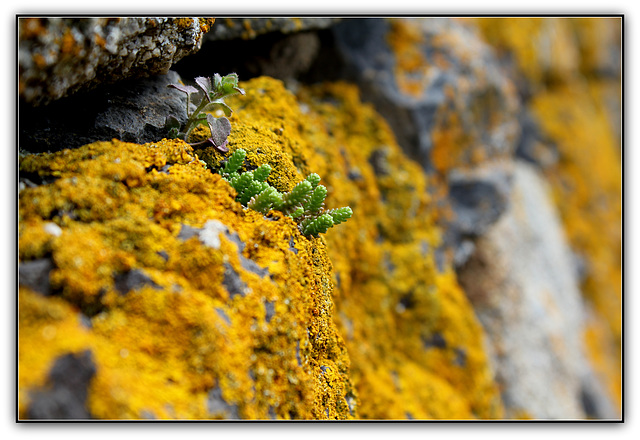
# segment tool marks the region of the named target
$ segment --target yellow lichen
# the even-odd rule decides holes
[[[387,41],[395,56],[395,69],[394,71],[396,82],[400,91],[408,96],[419,97],[424,93],[425,79],[430,67],[423,54],[421,46],[424,41],[423,33],[416,24],[406,20],[389,20],[390,30],[387,36]]]
[[[538,95],[532,101],[532,107],[545,133],[557,144],[560,156],[558,164],[548,171],[547,176],[553,187],[554,197],[564,223],[571,246],[586,262],[586,277],[582,284],[583,294],[608,323],[611,342],[617,355],[608,361],[620,366],[621,358],[622,316],[621,249],[622,182],[620,148],[605,111],[592,99],[587,88],[577,85]],[[613,366],[608,371],[619,371],[607,380],[612,390],[620,389],[620,371]],[[614,394],[619,400],[620,394]]]
[[[318,173],[328,190],[327,208],[351,205],[355,216],[318,239],[302,237],[292,219],[272,211],[268,217],[240,206],[230,186],[207,168],[216,168],[224,157],[212,148],[194,151],[182,141],[164,141],[140,146],[113,140],[49,155],[28,156],[21,160],[21,171],[59,177],[53,183],[23,190],[20,195],[20,260],[51,256],[56,266],[51,278],[56,300],[91,317],[92,329],[83,329],[83,343],[72,349],[90,348],[98,368],[89,390],[89,412],[99,418],[202,418],[217,417],[270,418],[490,418],[502,416],[502,405],[482,345],[482,330],[450,269],[440,273],[433,256],[441,240],[428,182],[420,167],[403,156],[388,126],[370,106],[362,103],[356,87],[340,83],[301,89],[297,98],[278,81],[259,77],[241,85],[248,93],[229,101],[233,111],[229,149],[245,148],[249,167],[269,162],[273,169],[270,182],[284,192],[312,171]],[[207,247],[196,237],[177,239],[183,225],[201,229],[210,220],[219,220],[245,244],[243,250],[223,233],[218,247]],[[29,331],[19,336],[22,347],[39,346],[42,321],[25,308],[19,319]],[[123,295],[114,279],[132,270],[142,270],[148,282]],[[206,404],[212,390],[217,390],[227,404],[225,413],[209,414]],[[57,224],[63,233],[54,239],[28,231],[48,220]],[[23,396],[44,383],[47,367],[40,366],[39,379],[21,381]],[[227,290],[234,272],[247,287],[243,294]],[[246,259],[270,272],[264,277],[246,268]],[[62,347],[38,363],[50,365]],[[19,364],[31,369],[33,361],[23,354]],[[447,342],[442,346],[428,343],[438,335]]]
[[[350,391],[347,354],[332,321],[331,267],[323,240],[306,240],[289,217],[267,217],[236,204],[231,186],[204,168],[190,147],[181,141],[164,141],[140,146],[113,140],[48,155],[26,156],[21,162],[21,170],[59,178],[49,185],[23,189],[20,195],[20,261],[50,256],[56,266],[49,276],[56,297],[50,299],[28,292],[30,300],[75,310],[69,324],[78,327],[79,310],[91,319],[91,328],[57,333],[59,338],[49,342],[49,349],[33,357],[31,351],[46,341],[48,320],[20,302],[20,366],[27,373],[20,381],[21,417],[25,416],[29,394],[46,383],[46,372],[58,355],[90,348],[98,370],[90,386],[88,409],[95,417],[112,419],[152,417],[197,419],[238,416],[244,418],[351,418],[345,397]],[[219,220],[244,243],[243,249],[222,234],[219,246],[207,247],[196,236],[182,241],[177,237],[183,225],[201,229],[210,220]],[[116,279],[132,270],[142,271],[149,281],[127,293],[119,291]],[[227,406],[226,412],[209,413],[207,405],[208,394],[218,388]],[[51,239],[42,232],[44,220],[58,224],[63,233]],[[270,273],[260,275],[247,268],[248,259]],[[329,364],[335,374],[322,378],[316,371]],[[236,291],[229,291],[225,279],[236,276]],[[274,309],[267,320],[267,304]],[[292,239],[297,253],[290,249]]]
[[[540,126],[542,136],[557,148],[559,160],[546,169],[546,176],[552,187],[554,197],[573,251],[584,261],[584,278],[581,284],[583,295],[594,312],[586,331],[587,351],[602,380],[608,385],[613,400],[621,401],[621,320],[622,316],[621,249],[622,180],[621,157],[621,89],[619,64],[622,18],[577,17],[573,18],[463,19],[476,25],[484,38],[504,55],[514,60],[517,73],[527,79],[527,87],[534,92],[528,105]]]
[[[440,232],[435,225],[436,212],[428,194],[428,182],[420,167],[402,155],[389,128],[370,106],[361,102],[357,88],[344,83],[326,84],[299,91],[297,103],[278,81],[261,77],[246,83],[247,96],[233,99],[232,107],[236,108],[229,148],[276,144],[282,157],[290,157],[302,176],[316,171],[329,190],[328,208],[350,205],[355,215],[347,222],[329,231],[326,235],[336,286],[334,293],[335,315],[351,361],[350,373],[358,396],[358,413],[361,418],[489,418],[502,416],[502,404],[488,365],[482,342],[482,329],[452,273],[438,275],[433,252],[439,244]],[[446,348],[426,347],[424,341],[441,332],[448,340]],[[257,154],[248,161],[253,164],[264,163],[263,155]],[[403,392],[399,392],[393,380],[404,381]],[[281,164],[271,162],[278,174]],[[425,382],[429,384],[430,393],[423,390]],[[414,368],[401,367],[414,362]]]

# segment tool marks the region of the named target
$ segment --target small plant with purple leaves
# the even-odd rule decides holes
[[[224,102],[225,98],[238,94],[244,95],[245,91],[238,87],[238,74],[232,73],[223,77],[216,73],[212,78],[204,77],[195,77],[195,83],[199,86],[200,90],[194,86],[181,84],[169,84],[168,86],[183,92],[187,95],[186,105],[187,109],[187,121],[183,127],[175,116],[168,116],[165,122],[168,138],[179,138],[188,142],[189,136],[194,129],[200,125],[207,125],[212,135],[207,140],[190,145],[199,145],[210,143],[221,152],[228,152],[227,139],[231,131],[231,125],[227,117],[231,116],[233,110]],[[190,111],[191,103],[191,96],[199,92],[203,93],[201,101],[193,112]],[[222,110],[226,115],[218,118],[208,112]]]

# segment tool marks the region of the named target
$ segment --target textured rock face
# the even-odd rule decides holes
[[[284,34],[295,33],[307,30],[321,29],[329,27],[340,20],[336,18],[287,17],[255,18],[219,17],[217,25],[207,34],[206,39],[208,41],[240,39],[253,39],[262,34],[274,32],[279,32]]]
[[[22,160],[21,171],[57,177],[53,183],[23,189],[20,195],[20,264],[49,255],[53,263],[46,274],[53,294],[46,298],[20,280],[20,361],[19,388],[21,417],[49,418],[88,417],[104,419],[156,418],[341,419],[353,417],[356,401],[348,376],[349,362],[343,342],[332,321],[331,266],[323,240],[303,237],[289,217],[266,218],[235,203],[229,186],[194,157],[192,148],[181,141],[141,145],[112,141],[47,155],[29,156]],[[56,358],[70,354],[68,373],[78,370],[77,378],[66,377]],[[59,225],[60,234],[51,234],[46,218]],[[89,364],[79,352],[91,351],[94,360]],[[46,392],[47,377],[53,389]],[[73,398],[65,402],[65,393]]]
[[[571,247],[581,268],[580,287],[589,311],[587,325],[583,337],[586,343],[589,360],[594,367],[599,382],[603,384],[619,409],[621,401],[621,321],[622,315],[621,240],[621,196],[622,184],[620,124],[621,113],[620,96],[620,58],[621,18],[580,18],[568,20],[531,18],[517,22],[486,19],[470,20],[488,42],[497,48],[505,65],[512,72],[522,95],[527,97],[525,108],[533,123],[535,161],[542,165]],[[540,43],[553,40],[553,45]]]
[[[477,39],[467,28],[447,19],[394,20],[390,19],[362,19],[343,21],[333,28],[338,49],[354,78],[363,90],[366,99],[373,102],[382,115],[389,121],[404,151],[426,169],[445,173],[452,168],[472,165],[489,158],[511,156],[520,128],[515,118],[518,107],[518,101],[512,84],[500,69],[499,65],[490,48]]]
[[[534,418],[546,419],[550,418],[579,419],[585,417],[582,401],[582,381],[587,373],[582,335],[586,318],[575,265],[557,213],[549,196],[549,189],[539,175],[528,165],[517,163],[514,172],[514,182],[510,208],[500,219],[477,243],[477,250],[460,272],[460,281],[488,335],[498,380],[503,390],[502,397],[509,415],[527,414]],[[615,412],[610,410],[596,417],[615,418]],[[607,401],[606,395],[599,395],[598,401]],[[614,407],[609,400],[609,409]]]
[[[101,65],[86,65],[96,89],[69,85],[67,96],[32,109],[23,93],[19,116],[19,418],[264,419],[370,419],[615,418],[620,416],[621,302],[621,200],[619,68],[617,20],[510,19],[217,19],[199,51],[173,65],[174,71],[155,75],[111,58],[112,78],[100,77]],[[215,173],[229,154],[163,139],[164,116],[184,117],[185,96],[165,84],[216,73],[239,72],[246,95],[231,98],[229,150],[246,149],[245,170],[269,163],[269,183],[284,193],[311,172],[318,173],[327,189],[326,209],[350,205],[354,217],[316,238],[303,237],[292,219],[275,211],[265,216],[235,203],[233,190]],[[40,41],[53,50],[48,65],[27,50],[39,85],[60,91],[73,42],[94,34],[111,35],[122,20],[52,21],[31,21],[28,48]],[[168,26],[176,31],[173,45],[183,47],[196,19],[162,19],[142,33],[147,36]],[[77,28],[70,37],[48,38],[43,23],[54,29]],[[156,43],[138,33],[123,45],[146,48]],[[210,130],[200,126],[189,141],[206,140]],[[153,56],[143,63],[164,69],[170,64]],[[131,21],[132,30],[152,24]],[[135,72],[147,78],[120,80]],[[198,20],[203,34],[211,21]]]
[[[204,35],[213,23],[213,19],[149,17],[65,19],[61,18],[25,18],[18,19],[19,43],[19,95],[28,103],[37,105],[50,102],[73,93],[81,89],[89,89],[99,84],[111,83],[125,79],[166,73],[175,62],[199,49]]]
[[[114,138],[129,142],[145,143],[160,139],[168,135],[164,125],[167,116],[172,115],[183,124],[187,121],[186,108],[186,95],[166,85],[180,83],[180,76],[175,72],[170,70],[167,74],[154,76],[105,87],[90,93],[60,100],[45,107],[32,108],[25,106],[20,108],[20,120],[29,122],[20,125],[20,148],[27,151],[35,152],[54,151],[64,148],[74,148],[93,142],[110,140]]]

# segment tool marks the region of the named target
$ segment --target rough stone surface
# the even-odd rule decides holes
[[[339,21],[339,18],[285,17],[257,18],[219,17],[211,31],[205,36],[205,41],[240,39],[253,39],[258,36],[266,33],[277,32],[286,34],[315,29],[320,29],[328,27]]]
[[[86,408],[86,403],[89,384],[96,371],[91,351],[85,351],[79,354],[67,354],[57,359],[50,370],[48,387],[33,393],[32,400],[28,412],[30,419],[86,419],[91,417]]]
[[[511,168],[510,163],[500,165],[496,164],[487,164],[468,171],[454,170],[450,173],[448,199],[453,212],[453,218],[446,222],[444,237],[444,246],[453,250],[453,260],[454,266],[459,267],[466,261],[475,248],[474,240],[487,232],[491,225],[495,223],[508,208],[511,189]]]
[[[55,266],[53,262],[49,257],[36,260],[19,263],[19,284],[22,285],[27,286],[40,293],[46,296],[51,294],[51,287],[49,279],[49,275],[51,271]]]
[[[338,53],[347,67],[348,75],[360,85],[365,99],[374,103],[377,109],[391,125],[401,147],[427,170],[436,169],[446,171],[449,167],[472,163],[474,159],[463,157],[459,150],[469,154],[476,150],[483,152],[484,157],[507,156],[513,151],[519,128],[515,113],[518,107],[517,97],[511,83],[501,71],[492,51],[463,26],[449,19],[431,19],[397,20],[376,18],[345,20],[332,27]],[[445,151],[450,156],[446,161],[439,155]]]
[[[200,75],[237,71],[248,94],[229,99],[234,112],[229,147],[247,149],[246,169],[268,162],[273,168],[272,183],[285,192],[310,171],[319,173],[329,191],[327,207],[352,206],[354,217],[317,240],[302,238],[293,220],[272,212],[266,216],[238,206],[228,185],[211,171],[225,161],[214,148],[193,149],[180,141],[160,141],[166,114],[184,115],[184,94],[165,86],[179,79],[175,72],[138,80],[169,64],[162,47],[156,60],[149,31],[122,44],[142,47],[134,64],[123,66],[114,53],[107,67],[94,66],[88,39],[90,20],[56,40],[51,28],[74,28],[67,20],[32,21],[21,31],[20,57],[41,71],[20,70],[19,283],[19,417],[172,418],[362,418],[367,419],[618,418],[620,413],[620,189],[619,138],[619,25],[613,20],[509,19],[218,19],[201,50],[171,67],[187,82]],[[64,388],[59,365],[65,354],[86,351],[96,357],[92,379]],[[60,364],[82,379],[91,373],[67,360]],[[194,19],[166,19],[156,27],[189,26]],[[43,90],[43,106],[26,98],[37,86]],[[557,214],[533,164],[552,188]],[[93,79],[83,80],[74,69],[86,65]],[[123,22],[106,20],[101,32]],[[46,150],[59,151],[53,155],[26,154]],[[71,150],[94,140],[108,140]]]
[[[225,418],[235,420],[240,419],[238,411],[237,405],[231,405],[225,401],[222,395],[222,390],[217,386],[209,392],[207,402],[207,408],[211,416],[219,416],[221,415]]]
[[[224,74],[235,72],[244,80],[265,75],[286,81],[291,84],[295,84],[298,77],[310,69],[320,49],[321,43],[315,31],[303,31],[289,34],[278,32],[274,32],[249,40],[240,39],[208,41],[203,46],[197,57],[188,57],[176,64],[175,68],[183,77],[188,78],[207,74],[207,69],[203,68],[202,59],[216,59],[216,68],[219,73]],[[224,57],[219,56],[223,53]]]
[[[80,90],[87,90],[98,85],[144,76],[166,73],[175,62],[199,49],[204,35],[214,20],[209,19],[153,17],[105,18],[25,18],[18,19],[19,47],[19,92],[24,101],[34,105],[45,104]]]
[[[149,286],[155,289],[159,289],[162,288],[158,285],[142,270],[135,269],[125,273],[117,275],[114,281],[116,290],[123,295],[131,291],[139,289],[145,286]]]
[[[477,250],[460,272],[460,281],[487,333],[491,352],[506,409],[511,415],[526,414],[535,418],[584,418],[586,410],[593,411],[592,407],[584,408],[582,380],[590,372],[584,356],[581,336],[585,318],[583,304],[571,255],[556,211],[549,198],[548,189],[534,169],[524,163],[517,163],[514,172],[514,183],[511,205],[505,214],[477,243]],[[607,400],[601,393],[597,400]]]
[[[166,116],[173,115],[182,123],[186,123],[186,95],[172,88],[167,88],[168,84],[180,82],[180,77],[176,72],[170,71],[166,74],[129,81],[99,89],[92,92],[63,99],[44,107],[32,108],[28,106],[20,106],[20,149],[36,152],[49,151],[76,147],[97,141],[106,141],[116,138],[120,140],[142,143],[161,140],[167,134],[164,128]]]

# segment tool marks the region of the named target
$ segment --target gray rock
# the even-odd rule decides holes
[[[244,296],[247,292],[248,288],[246,284],[241,278],[234,268],[228,263],[224,263],[224,272],[223,285],[229,294],[230,299],[237,295]]]
[[[180,78],[176,72],[170,71],[168,73],[147,78],[123,82],[119,84],[102,88],[93,92],[63,99],[45,107],[35,108],[20,105],[20,121],[30,121],[20,125],[20,148],[34,152],[51,151],[77,147],[96,141],[108,141],[114,138],[127,142],[142,143],[159,141],[168,135],[164,127],[166,116],[174,115],[183,125],[186,121],[186,95],[172,88],[168,88],[167,84],[179,82]]]
[[[166,74],[172,65],[185,56],[199,50],[210,22],[199,18],[131,17],[106,18],[19,18],[18,23],[19,44],[18,51],[19,75],[19,93],[26,103],[35,105],[46,104],[81,90],[89,90],[97,85],[158,74]]]
[[[453,226],[462,235],[473,237],[481,236],[505,211],[508,205],[510,189],[510,177],[509,172],[505,167],[486,166],[481,168],[477,168],[470,172],[451,172],[449,180],[449,199],[455,215]]]
[[[20,262],[18,267],[19,275],[19,285],[27,286],[36,292],[46,296],[51,295],[52,293],[49,277],[50,272],[56,267],[50,258],[44,258],[25,262]]]
[[[544,135],[533,115],[528,110],[524,110],[519,116],[521,128],[521,134],[516,147],[515,156],[534,164],[542,168],[548,168],[556,164],[559,159],[559,153],[555,144]]]
[[[275,302],[271,301],[264,301],[265,313],[265,320],[268,324],[275,315]]]
[[[223,397],[221,388],[217,386],[210,390],[207,400],[207,407],[208,411],[211,416],[222,416],[226,419],[240,419],[237,405],[228,403]]]
[[[309,70],[320,49],[321,43],[315,31],[303,31],[294,33],[271,32],[267,34],[261,35],[254,39],[240,39],[207,41],[196,56],[185,58],[174,67],[183,77],[188,78],[202,75],[203,69],[203,60],[215,60],[216,71],[223,75],[233,72],[237,73],[240,79],[244,80],[264,75],[285,81],[288,87],[294,87],[299,76]]]
[[[407,43],[417,48],[424,60],[422,65],[410,72],[402,69],[398,63],[398,55],[389,43],[392,27],[399,19],[368,18],[364,19],[345,19],[331,28],[337,51],[334,55],[342,59],[346,75],[358,83],[364,100],[372,102],[378,111],[390,124],[403,150],[427,170],[432,170],[434,165],[432,154],[436,140],[433,133],[459,130],[456,148],[469,154],[473,148],[482,148],[487,158],[511,156],[519,129],[516,115],[519,105],[513,86],[501,70],[499,64],[490,47],[481,42],[470,29],[456,21],[445,18],[402,19],[417,30],[420,41]],[[400,75],[404,75],[415,84],[419,84],[419,90],[412,92],[400,86]],[[459,157],[456,166],[471,163],[471,158]],[[450,125],[456,120],[457,128]]]
[[[127,272],[116,275],[114,282],[116,289],[122,296],[131,291],[138,290],[145,286],[149,286],[157,290],[161,290],[163,288],[156,283],[143,271],[138,269],[134,269]]]
[[[519,161],[514,168],[511,202],[506,212],[476,243],[476,251],[459,272],[459,279],[488,335],[488,349],[509,417],[523,411],[537,419],[581,419],[586,417],[583,401],[585,376],[592,370],[585,357],[581,339],[585,317],[583,304],[571,255],[561,224],[544,182],[532,166]],[[607,399],[600,393],[599,399]]]
[[[186,241],[193,237],[198,237],[201,230],[202,232],[202,228],[195,228],[191,226],[182,223],[180,231],[177,236],[178,239],[182,241]]]
[[[508,207],[511,189],[511,168],[508,162],[500,164],[486,164],[470,170],[454,170],[449,173],[449,191],[447,199],[453,213],[452,219],[441,220],[444,231],[444,239],[443,248],[453,250],[449,255],[442,255],[447,263],[451,263],[455,267],[460,267],[466,262],[475,250],[475,240],[482,235],[498,220]]]
[[[27,413],[28,419],[87,419],[92,417],[86,407],[86,403],[90,381],[96,373],[96,369],[91,352],[87,350],[78,354],[71,353],[58,358],[49,372],[48,383],[46,387],[33,393]]]

